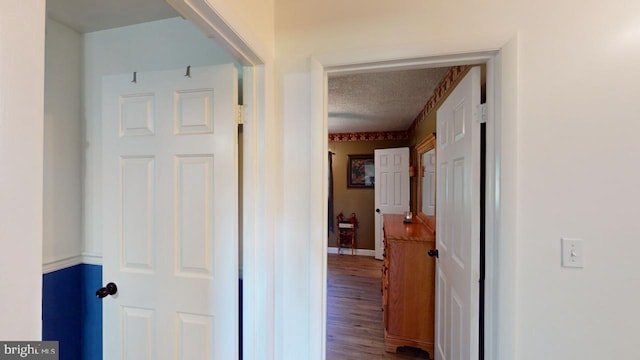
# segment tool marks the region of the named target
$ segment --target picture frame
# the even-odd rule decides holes
[[[347,176],[347,188],[373,188],[375,184],[375,171],[374,154],[356,154],[354,155],[348,155]]]

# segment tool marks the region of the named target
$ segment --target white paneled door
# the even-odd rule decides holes
[[[410,191],[409,168],[410,164],[409,153],[409,148],[403,148],[378,149],[374,150],[375,180],[374,186],[375,190],[374,200],[375,208],[375,259],[383,259],[383,220],[382,218],[384,214],[402,214],[410,209]]]
[[[238,282],[237,127],[234,114],[237,102],[237,70],[233,64],[190,69],[191,77],[185,77],[185,70],[137,73],[136,82],[132,82],[132,74],[103,77],[103,158],[103,280],[117,284],[118,293],[103,299],[103,359],[141,360],[170,359],[238,359]]]
[[[435,360],[457,360],[478,359],[479,329],[479,277],[480,171],[480,126],[478,114],[480,99],[480,67],[473,67],[437,111],[437,159],[436,244],[439,256],[436,268],[436,319]]]

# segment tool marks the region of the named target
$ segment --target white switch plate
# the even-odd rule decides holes
[[[584,266],[584,253],[583,240],[581,239],[561,238],[562,254],[562,267],[583,268]]]

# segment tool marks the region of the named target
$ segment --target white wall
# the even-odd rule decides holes
[[[82,220],[82,148],[83,128],[81,117],[82,94],[81,89],[82,61],[82,38],[79,33],[51,19],[47,19],[46,28],[45,62],[44,139],[44,212],[43,263],[45,272],[81,262],[82,242],[81,238]]]
[[[518,179],[517,236],[518,359],[544,358],[625,359],[640,358],[636,335],[640,332],[640,313],[633,310],[640,301],[640,288],[631,284],[640,284],[640,275],[634,266],[640,247],[637,237],[640,225],[636,218],[639,193],[640,171],[632,157],[640,152],[640,116],[637,111],[637,81],[640,77],[640,3],[623,1],[589,2],[569,1],[560,5],[528,8],[528,19],[519,41]],[[582,270],[560,268],[560,240],[562,236],[583,238],[586,242],[586,268]]]
[[[45,20],[45,2],[40,0],[0,1],[0,163],[4,167],[0,173],[0,243],[2,247],[0,254],[0,340],[41,340],[42,259],[43,163],[43,123]]]
[[[102,253],[101,238],[102,233],[100,205],[101,199],[101,80],[104,75],[128,73],[172,69],[210,65],[234,62],[232,58],[211,40],[206,37],[188,22],[179,18],[176,18],[84,34],[84,74],[83,78],[85,103],[84,108],[85,130],[85,168],[84,211],[85,215],[84,242],[85,262],[99,262]]]
[[[308,145],[320,134],[312,131],[309,95],[310,80],[309,55],[326,64],[342,64],[450,54],[496,49],[509,44],[500,70],[503,89],[502,105],[503,117],[502,202],[504,206],[500,250],[502,306],[496,359],[563,359],[640,358],[640,349],[635,344],[640,328],[640,314],[634,308],[640,301],[639,272],[632,268],[640,251],[638,211],[640,171],[633,157],[640,152],[640,118],[636,111],[637,91],[634,80],[640,79],[640,3],[618,0],[604,2],[562,1],[444,1],[400,0],[393,3],[367,0],[310,2],[279,0],[276,4],[277,112],[283,119],[285,188],[296,183],[296,190],[285,193],[282,231],[277,253],[277,303],[282,304],[278,317],[279,359],[319,358],[317,353],[300,356],[319,341],[315,328],[321,319],[312,308],[314,290],[307,285],[313,261],[319,256],[310,249],[322,236],[308,231],[315,226],[309,212],[322,204],[309,203],[311,162],[319,148]],[[586,242],[586,267],[581,270],[560,268],[560,237],[582,237]]]

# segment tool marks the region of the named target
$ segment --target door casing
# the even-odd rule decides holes
[[[490,51],[444,56],[408,59],[366,63],[349,63],[331,56],[316,56],[311,59],[312,105],[312,126],[317,137],[323,136],[322,147],[313,147],[312,162],[320,166],[315,171],[323,185],[317,188],[323,189],[322,193],[312,199],[312,207],[317,209],[324,205],[324,211],[316,226],[312,226],[312,230],[321,231],[322,246],[325,251],[313,252],[320,258],[313,261],[323,264],[318,268],[311,268],[310,280],[315,281],[311,286],[311,314],[317,314],[318,318],[312,318],[311,322],[319,325],[312,327],[312,335],[321,338],[322,360],[326,355],[326,335],[327,263],[328,229],[320,225],[328,223],[326,205],[317,199],[327,199],[328,179],[326,154],[328,150],[327,109],[327,83],[329,74],[343,74],[395,70],[403,70],[460,65],[485,64],[487,71],[487,104],[488,116],[487,125],[486,180],[485,195],[487,200],[485,206],[486,264],[495,264],[487,267],[485,280],[484,327],[485,339],[492,339],[484,344],[485,358],[497,358],[500,351],[497,341],[498,331],[497,325],[500,320],[497,306],[501,295],[497,286],[500,269],[498,261],[500,248],[500,215],[500,194],[499,189],[501,149],[500,83],[501,49],[497,49]]]

